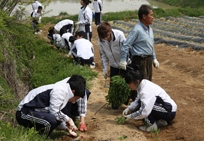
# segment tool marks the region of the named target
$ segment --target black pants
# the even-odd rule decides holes
[[[126,71],[122,69],[115,68],[110,66],[110,78],[114,76],[119,75],[123,77],[126,73]]]
[[[87,64],[88,65],[95,65],[93,64],[94,60],[94,57],[90,57],[89,59],[84,59],[80,57],[77,57],[73,56],[73,57],[75,61],[76,62],[78,62],[76,63],[82,65],[82,66]]]
[[[140,73],[143,74],[144,78],[149,80],[152,81],[152,57],[150,56],[143,56],[145,57],[137,56],[133,56],[132,61],[132,62],[131,66],[134,68],[137,66],[139,70]]]
[[[61,37],[64,33],[70,32],[72,35],[73,33],[72,34],[73,30],[73,25],[71,24],[67,24],[69,25],[65,25],[60,29],[60,33]]]
[[[95,13],[95,25],[99,25],[101,22],[101,12],[97,13]]]
[[[55,116],[53,114],[46,112],[38,112],[33,110],[25,109],[24,108],[20,111],[17,111],[16,114],[16,119],[19,124],[25,127],[26,127],[30,128],[35,127],[36,130],[40,133],[42,133],[48,136],[50,135],[50,134],[61,122],[57,120]]]
[[[38,28],[39,24],[37,20],[32,20],[32,23],[33,29],[35,32],[39,32],[39,26]]]

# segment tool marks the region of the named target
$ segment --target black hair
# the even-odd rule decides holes
[[[82,82],[86,87],[86,82],[85,78],[80,75],[75,74],[73,75],[72,75],[68,81],[68,83],[74,81],[79,81]]]
[[[87,5],[92,2],[89,0],[82,0],[84,4],[85,3]]]
[[[78,36],[82,37],[86,39],[87,37],[85,32],[84,31],[81,31],[77,32],[75,36],[77,37]]]
[[[74,36],[70,36],[69,38],[69,42],[74,43],[74,42],[76,39],[76,37]]]
[[[143,14],[145,14],[147,16],[149,13],[151,9],[152,11],[152,7],[148,5],[141,5],[141,6],[138,11],[138,16],[139,20],[142,20],[143,18]]]
[[[37,6],[39,7],[37,8],[42,10],[42,6]]]
[[[134,83],[136,83],[137,80],[141,81],[144,77],[140,72],[135,70],[132,70],[128,72],[127,73],[125,77],[125,80],[127,84]]]
[[[69,83],[71,90],[75,90],[74,95],[75,96],[81,96],[79,97],[83,98],[85,94],[85,84],[82,83],[84,82],[78,81],[73,81],[69,82]]]

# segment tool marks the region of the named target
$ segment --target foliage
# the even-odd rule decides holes
[[[106,95],[106,100],[109,101],[107,102],[113,106],[114,105],[119,107],[122,104],[127,101],[128,98],[130,94],[130,90],[124,79],[120,76],[113,76],[111,79],[110,89],[109,89],[107,97]]]
[[[158,1],[171,5],[185,8],[186,7],[190,7],[195,8],[204,7],[204,1],[202,0],[193,0],[195,1],[191,0],[155,0]]]
[[[117,124],[124,124],[126,120],[126,118],[124,117],[118,117],[115,119],[117,122]]]
[[[42,135],[39,135],[35,129],[33,128],[29,129],[23,128],[25,127],[20,127],[16,128],[15,126],[8,122],[9,123],[5,123],[2,121],[0,121],[0,140],[5,141],[9,141],[7,140],[12,141],[14,140],[19,141],[36,141],[36,140],[40,141],[44,141],[46,140],[46,136]],[[50,141],[50,139],[47,139],[47,141]]]

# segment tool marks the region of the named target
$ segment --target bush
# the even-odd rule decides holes
[[[113,109],[117,109],[118,108],[124,103],[127,101],[130,94],[130,90],[124,79],[120,76],[115,76],[111,78],[111,82],[109,92],[108,90],[108,95],[106,96],[106,100],[107,100],[109,104],[111,104]]]

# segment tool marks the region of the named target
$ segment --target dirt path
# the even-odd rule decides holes
[[[160,129],[159,133],[157,138],[154,137],[154,134],[147,133],[139,131],[136,127],[143,123],[140,121],[130,121],[123,125],[118,125],[115,120],[116,117],[121,116],[122,111],[125,107],[124,105],[117,110],[113,110],[109,105],[107,107],[105,97],[107,95],[108,89],[104,88],[104,84],[105,82],[101,70],[101,63],[97,43],[97,37],[96,28],[97,27],[93,26],[93,35],[92,42],[95,48],[95,61],[97,65],[96,69],[94,70],[99,72],[98,76],[92,81],[93,87],[90,89],[92,93],[90,96],[88,103],[88,110],[86,118],[86,123],[89,130],[85,133],[80,134],[84,136],[84,140],[95,141],[119,141],[124,134],[127,138],[122,140],[129,141],[150,141],[158,139],[160,141],[202,141],[204,136],[204,51],[195,51],[188,49],[180,49],[162,44],[155,45],[155,49],[158,61],[159,61],[160,65],[159,69],[153,69],[153,81],[159,85],[166,90],[169,95],[174,99],[178,106],[178,109],[176,117],[171,125]]]

